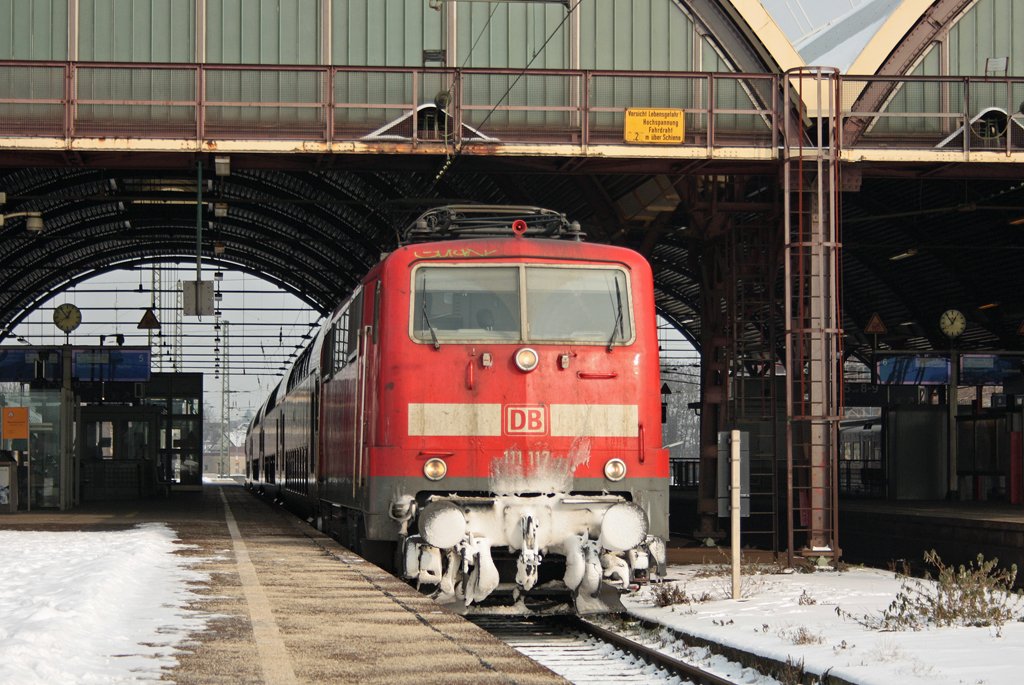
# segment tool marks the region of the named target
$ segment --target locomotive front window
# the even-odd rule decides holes
[[[626,275],[622,270],[609,268],[539,267],[526,267],[527,316],[528,338],[531,342],[552,342],[557,341],[587,344],[603,344],[628,343],[632,338],[632,320]]]
[[[517,341],[521,339],[519,280],[519,269],[515,267],[422,267],[416,271],[413,307],[413,332],[416,339],[423,342],[466,341]]]
[[[438,345],[445,342],[559,342],[600,345],[628,344],[633,338],[633,322],[627,275],[621,268],[553,266],[423,266],[415,270],[412,309],[412,333],[416,341]]]

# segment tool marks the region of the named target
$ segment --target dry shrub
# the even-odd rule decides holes
[[[974,562],[958,566],[946,566],[935,550],[924,553],[924,562],[938,571],[936,580],[927,573],[924,580],[909,578],[903,581],[895,600],[879,616],[865,615],[857,617],[836,607],[839,615],[853,620],[870,629],[882,631],[920,630],[929,627],[961,626],[1001,628],[1007,622],[1024,619],[1021,596],[1012,590],[1017,572],[1016,564],[1007,569],[998,567],[996,557],[986,561],[980,553]]]
[[[795,645],[805,645],[820,644],[824,642],[824,638],[819,634],[815,633],[805,627],[801,626],[797,628],[780,630],[778,635],[781,639],[786,640]]]
[[[664,607],[681,604],[689,605],[696,603],[703,603],[711,600],[712,596],[708,592],[704,592],[699,595],[692,595],[688,593],[685,587],[672,583],[663,583],[651,586],[653,600],[657,606]]]

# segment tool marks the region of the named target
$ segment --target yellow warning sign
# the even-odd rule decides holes
[[[865,334],[883,335],[887,333],[887,329],[880,317],[878,313],[873,313],[870,318],[867,325],[864,330]]]
[[[625,112],[624,133],[624,139],[626,143],[639,144],[682,144],[685,133],[685,112],[681,109],[626,108]]]
[[[29,412],[27,407],[5,407],[2,411],[2,435],[3,439],[11,440],[18,439],[29,439]]]

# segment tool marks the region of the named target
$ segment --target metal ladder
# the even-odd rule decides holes
[[[837,460],[839,445],[838,431],[842,410],[842,336],[840,302],[841,244],[839,229],[838,71],[832,68],[806,67],[786,71],[784,79],[785,111],[801,113],[798,117],[786,116],[783,143],[784,214],[785,218],[784,255],[787,432],[787,473],[788,557],[791,564],[798,545],[803,556],[833,559],[839,556],[837,513]]]

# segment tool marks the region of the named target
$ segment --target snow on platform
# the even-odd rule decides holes
[[[780,661],[803,662],[807,671],[818,675],[825,672],[849,682],[867,685],[918,684],[937,685],[1018,685],[1024,661],[1024,623],[1018,621],[996,628],[935,628],[914,632],[876,632],[838,614],[837,609],[851,616],[877,615],[894,601],[902,583],[892,572],[858,567],[841,572],[748,575],[742,578],[743,600],[724,599],[732,594],[729,574],[706,577],[708,566],[671,566],[668,581],[679,584],[691,598],[709,594],[710,601],[659,608],[654,605],[650,587],[623,601],[631,613],[688,634]]]

